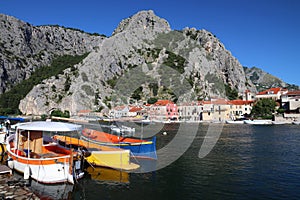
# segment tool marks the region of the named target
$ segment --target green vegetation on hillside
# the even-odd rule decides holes
[[[183,74],[185,70],[184,69],[186,60],[183,57],[176,54],[172,52],[168,51],[166,51],[166,54],[168,54],[168,56],[164,62],[163,63],[163,64],[172,68],[176,70],[181,74]]]
[[[229,100],[233,100],[238,99],[238,91],[236,89],[232,89],[229,85],[225,84],[225,89],[226,95]]]
[[[88,53],[82,55],[76,56],[66,55],[58,57],[52,61],[52,65],[38,68],[35,72],[33,72],[29,79],[21,81],[20,83],[16,85],[9,91],[1,95],[0,96],[0,115],[20,114],[18,107],[21,100],[32,90],[35,85],[42,83],[42,81],[49,78],[53,76],[57,76],[58,74],[62,74],[65,69],[72,67],[76,64],[80,63],[88,54]],[[70,85],[66,85],[66,89]]]

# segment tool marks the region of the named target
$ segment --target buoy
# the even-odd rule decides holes
[[[25,180],[29,179],[30,175],[30,167],[28,166],[26,166],[24,170],[24,178]]]
[[[14,169],[14,161],[11,159],[10,158],[7,162],[7,164],[10,169]]]
[[[167,132],[163,132],[163,135],[167,135]]]

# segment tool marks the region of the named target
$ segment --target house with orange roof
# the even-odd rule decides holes
[[[271,88],[267,90],[265,90],[263,91],[258,93],[257,95],[256,93],[256,100],[265,99],[274,99],[272,100],[276,101],[280,100],[282,94],[283,95],[288,93],[288,90],[287,89],[277,88]]]
[[[244,100],[231,100],[230,102],[229,100],[230,108],[230,116],[231,120],[235,120],[239,118],[246,116],[244,115],[249,115],[251,112],[254,102],[252,99],[252,101]]]
[[[93,112],[90,110],[82,110],[78,111],[77,115],[81,117],[83,116],[87,116],[91,114],[89,113]]]
[[[145,116],[147,112],[145,111],[147,110],[139,106],[132,106],[134,107],[130,107],[128,115],[128,117],[141,117]]]
[[[225,122],[225,121],[230,119],[230,104],[228,100],[224,99],[212,99],[209,101],[204,101],[200,102],[203,104],[203,111],[202,115],[203,117],[203,121],[218,122]]]
[[[109,111],[109,116],[112,118],[117,118],[128,117],[129,109],[129,107],[125,105],[121,105],[123,106],[117,106],[113,108]]]
[[[151,120],[166,121],[172,121],[176,120],[177,121],[179,117],[178,113],[178,109],[177,105],[173,102],[169,100],[158,100],[158,101],[151,106],[150,105],[149,113],[149,117]]]

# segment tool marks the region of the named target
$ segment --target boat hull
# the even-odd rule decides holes
[[[129,170],[133,170],[139,168],[139,165],[130,162],[130,151],[115,147],[111,147],[103,145],[96,144],[76,138],[72,138],[72,137],[56,135],[52,137],[59,142],[65,143],[60,145],[72,145],[72,147],[78,146],[86,148],[91,154],[90,155],[85,157],[85,160],[90,164],[94,166],[100,166],[112,168],[116,169]]]
[[[243,121],[247,124],[258,125],[268,125],[272,124],[272,121],[270,120],[245,120]]]
[[[229,124],[244,124],[244,121],[238,121],[230,120],[226,120],[226,123]]]
[[[89,156],[85,159],[90,163],[95,166],[100,166],[107,167],[120,170],[120,169],[125,170],[132,170],[140,168],[138,167],[140,166],[134,163],[130,163],[130,151],[128,150],[124,150],[122,151],[104,151],[106,152],[98,151],[92,151],[90,156]]]
[[[31,178],[41,183],[49,184],[62,183],[68,182],[74,185],[74,178],[78,179],[83,177],[83,173],[79,174],[74,177],[73,174],[72,166],[70,166],[70,156],[56,157],[52,158],[34,159],[28,158],[21,156],[19,156],[8,150],[8,156],[12,159],[8,162],[13,162],[9,165],[12,165],[14,170],[24,174],[26,172],[26,168],[29,168],[29,174]],[[77,165],[81,163],[76,163]]]
[[[89,129],[83,129],[81,138],[86,141],[88,141],[92,143],[114,147],[118,147],[123,149],[130,150],[131,154],[131,156],[138,158],[154,159],[156,160],[157,159],[156,148],[156,137],[154,137],[150,140],[146,140],[131,138],[127,138],[118,136],[103,132],[95,130]]]

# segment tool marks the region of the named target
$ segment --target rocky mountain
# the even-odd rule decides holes
[[[285,82],[279,78],[272,75],[266,72],[259,68],[255,67],[250,68],[246,67],[244,67],[245,75],[246,73],[246,78],[252,82],[256,87],[257,90],[260,91],[270,88],[275,87],[279,87],[286,88],[290,90],[298,90],[299,88],[300,87],[292,84],[290,84]]]
[[[100,45],[103,40],[103,36],[96,36],[85,33],[83,31],[56,26],[34,26],[10,16],[0,14],[0,72],[1,76],[0,81],[0,94],[8,90],[17,83],[19,83],[23,80],[29,78],[34,71],[38,68],[49,64],[56,56],[65,55],[74,55],[83,54],[91,51],[95,48]]]
[[[107,38],[91,35],[74,30],[50,26],[36,27],[4,15],[1,18],[1,32],[0,58],[2,69],[7,75],[1,77],[1,84],[5,87],[28,77],[32,71],[41,66],[49,63],[55,55],[90,53],[83,61],[71,68],[66,69],[64,73],[50,78],[35,86],[20,103],[19,108],[22,113],[35,115],[48,114],[49,110],[56,109],[67,110],[74,114],[83,109],[97,110],[103,108],[134,101],[145,101],[151,97],[164,98],[181,101],[199,100],[217,96],[224,97],[234,94],[241,94],[247,89],[257,91],[251,80],[247,78],[242,66],[213,34],[205,30],[197,30],[193,28],[186,28],[180,31],[172,30],[167,21],[157,16],[151,11],[142,11],[126,19],[122,20],[111,36]],[[69,83],[68,90],[64,85],[67,81]],[[14,36],[19,38],[12,42]],[[22,63],[21,68],[17,63]],[[7,53],[8,49],[12,53]]]

